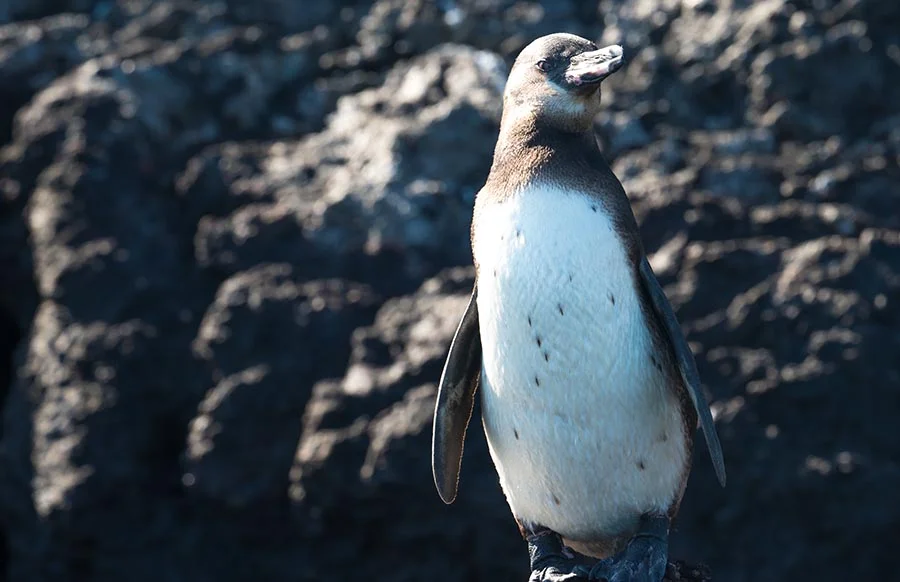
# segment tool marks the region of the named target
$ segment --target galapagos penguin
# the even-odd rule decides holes
[[[718,479],[725,486],[724,463],[711,412],[702,391],[694,359],[670,305],[647,260],[626,193],[599,150],[591,126],[600,105],[600,84],[623,65],[623,49],[616,45],[600,48],[586,39],[570,34],[553,34],[535,40],[520,53],[512,67],[504,93],[502,121],[489,176],[476,198],[470,237],[477,280],[453,340],[440,382],[434,418],[432,456],[434,480],[441,498],[448,504],[455,499],[465,434],[479,385],[483,425],[491,455],[511,512],[529,546],[533,582],[592,580],[659,582],[665,574],[669,524],[678,511],[692,463],[693,436],[699,420]]]

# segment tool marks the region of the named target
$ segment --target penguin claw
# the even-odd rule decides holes
[[[573,571],[577,566],[585,564],[576,555],[563,545],[560,537],[548,529],[528,537],[529,552],[531,557],[531,574],[528,582],[582,582],[587,579]]]
[[[550,529],[542,529],[527,536],[532,572],[528,582],[663,582],[668,564],[668,519],[665,515],[647,514],[642,516],[639,529],[623,551],[616,555],[597,561],[575,553],[563,545],[561,537]]]
[[[589,581],[622,582],[661,582],[665,575],[668,561],[666,540],[653,537],[639,536],[630,541],[625,551],[615,556],[601,560],[589,567],[583,566],[578,566],[572,571],[577,575]]]
[[[561,570],[553,566],[538,570],[533,570],[528,582],[583,582],[587,579],[569,570]]]

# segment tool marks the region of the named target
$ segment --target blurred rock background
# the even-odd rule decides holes
[[[900,5],[894,0],[565,0],[534,2],[506,0],[2,0],[0,4],[0,545],[0,581],[525,580],[528,558],[497,484],[479,427],[470,432],[457,503],[443,507],[432,485],[428,458],[435,383],[473,279],[467,236],[472,201],[489,168],[506,70],[519,49],[539,35],[563,30],[625,46],[629,64],[603,85],[605,108],[596,125],[605,152],[632,199],[652,261],[684,325],[714,405],[729,472],[728,489],[721,490],[701,449],[671,546],[673,556],[708,563],[719,582],[900,580],[895,560],[900,524],[900,78]]]

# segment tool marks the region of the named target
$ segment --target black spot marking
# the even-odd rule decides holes
[[[645,464],[643,460],[639,460],[637,464],[638,467],[641,471],[645,470]]]
[[[552,494],[552,498],[555,504],[558,506],[560,505],[560,500],[556,494]]]
[[[493,269],[493,274],[496,278],[497,274],[497,270],[495,269]]]
[[[568,276],[569,283],[570,282],[574,281],[573,280],[573,274],[570,273]]]
[[[667,433],[662,433],[662,434],[659,438],[659,442],[666,442],[668,441],[668,437]]]
[[[537,336],[536,339],[536,343],[539,348],[542,347],[542,340],[540,336]]]
[[[558,308],[560,315],[564,315],[564,310],[562,304],[558,304]]]
[[[615,305],[616,301],[614,296],[611,292],[608,296],[610,301],[612,305]]]
[[[517,440],[519,439],[519,434],[517,430],[517,429],[514,428],[514,435]]]
[[[531,316],[528,316],[527,321],[530,328],[532,325],[532,320]]]
[[[517,228],[516,231],[516,235],[517,237],[521,237],[521,229]]]
[[[592,204],[591,206],[591,210],[596,213],[597,211],[597,206],[596,204]]]
[[[548,362],[549,362],[549,353],[545,351],[543,353],[545,361]]]
[[[534,379],[536,386],[540,387],[540,381],[538,377],[536,376],[535,375]]]

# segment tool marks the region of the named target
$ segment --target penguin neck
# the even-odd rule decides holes
[[[557,172],[568,173],[563,167],[572,168],[576,171],[609,171],[608,165],[601,154],[590,125],[587,129],[569,129],[550,124],[531,113],[513,117],[504,115],[488,181],[506,191],[516,191],[539,179],[553,179]]]

